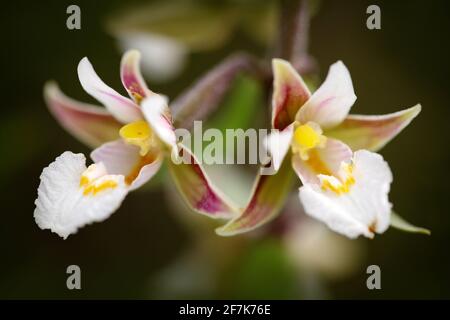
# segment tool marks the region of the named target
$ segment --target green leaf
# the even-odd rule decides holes
[[[392,211],[391,216],[391,226],[397,229],[407,232],[415,233],[419,233],[429,235],[431,235],[431,231],[427,229],[415,226],[408,222],[402,218],[396,213]]]

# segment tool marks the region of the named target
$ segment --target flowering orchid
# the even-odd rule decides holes
[[[168,160],[168,166],[179,190],[188,204],[196,211],[214,218],[229,218],[235,210],[211,182],[191,151],[184,146],[177,144],[171,115],[166,98],[149,90],[146,85],[139,70],[139,52],[132,50],[124,54],[121,64],[121,80],[131,99],[123,96],[105,84],[98,76],[87,58],[83,58],[78,65],[78,76],[84,90],[104,105],[105,109],[75,101],[65,96],[54,83],[47,84],[44,91],[46,100],[51,112],[61,123],[64,128],[90,146],[101,145],[90,154],[94,163],[87,167],[84,155],[66,151],[42,171],[34,215],[36,222],[41,229],[49,229],[64,238],[76,232],[78,228],[90,223],[106,219],[116,210],[129,192],[138,188],[151,179],[159,169],[164,158],[169,155],[189,157],[191,161],[178,164]]]
[[[267,222],[276,216],[290,187],[291,166],[285,158],[290,158],[293,169],[303,184],[299,192],[300,199],[307,214],[325,223],[332,230],[352,238],[362,235],[371,238],[377,233],[383,233],[391,222],[391,205],[388,199],[388,194],[393,177],[389,167],[380,155],[373,152],[378,150],[405,128],[420,111],[420,105],[388,115],[374,116],[347,115],[356,99],[350,75],[344,64],[339,61],[331,66],[325,81],[312,95],[301,77],[288,62],[280,59],[273,59],[274,89],[272,100],[272,127],[279,130],[270,135],[266,141],[266,146],[272,157],[272,165],[277,172],[274,176],[258,176],[249,203],[239,216],[232,219],[216,231],[222,235],[231,235],[251,230]],[[416,232],[424,230],[411,228]]]

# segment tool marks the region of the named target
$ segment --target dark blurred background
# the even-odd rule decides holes
[[[282,241],[274,237],[252,236],[248,239],[217,239],[212,227],[202,227],[201,231],[193,231],[186,221],[195,216],[190,212],[176,213],[175,197],[170,188],[160,181],[129,195],[122,207],[105,222],[86,227],[64,241],[54,234],[39,230],[32,217],[41,170],[65,150],[88,154],[90,150],[63,130],[48,112],[42,97],[43,84],[50,79],[56,79],[66,94],[83,101],[94,101],[80,88],[75,69],[81,57],[88,56],[103,80],[114,88],[121,89],[119,74],[120,51],[114,38],[105,30],[106,21],[126,7],[141,6],[146,1],[66,1],[26,2],[17,0],[2,3],[0,25],[2,43],[2,109],[0,131],[0,189],[2,222],[0,226],[0,298],[180,298],[369,298],[450,298],[450,213],[448,209],[449,158],[448,143],[450,92],[448,88],[450,12],[447,1],[320,1],[319,10],[312,20],[310,36],[310,52],[318,61],[322,80],[331,63],[341,58],[350,70],[358,99],[351,112],[363,114],[382,114],[392,112],[421,103],[423,110],[413,123],[381,152],[395,173],[390,198],[397,212],[409,221],[432,230],[431,237],[391,230],[373,240],[359,239],[355,241],[363,252],[356,266],[344,276],[330,277],[295,269],[284,251]],[[164,83],[149,82],[150,87],[173,98],[209,68],[235,50],[246,50],[265,56],[265,49],[248,41],[242,33],[236,32],[225,46],[209,52],[192,53],[188,65],[175,80]],[[82,291],[66,289],[66,267],[72,264],[80,265],[82,272]],[[382,271],[382,290],[369,291],[366,286],[366,266],[378,264]],[[369,31],[366,27],[366,9],[369,4],[378,4],[381,9],[382,30]],[[68,30],[66,9],[72,3],[81,7],[82,30]],[[259,109],[259,116],[267,120],[270,114],[264,102]],[[222,264],[217,258],[217,252],[235,257]],[[285,287],[293,278],[302,289]],[[211,247],[194,253],[199,242]],[[262,1],[246,1],[256,8]],[[305,285],[315,279],[313,286]],[[207,254],[216,251],[214,257]]]

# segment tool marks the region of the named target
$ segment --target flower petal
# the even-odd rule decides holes
[[[107,141],[117,139],[119,130],[122,125],[105,109],[92,105],[79,102],[68,97],[63,94],[56,83],[50,82],[44,86],[44,96],[49,109],[53,115],[68,132],[84,143],[91,147],[95,147]]]
[[[162,163],[163,158],[161,154],[157,153],[149,153],[145,156],[140,156],[139,152],[139,148],[133,145],[126,144],[123,140],[118,140],[106,143],[93,151],[90,156],[94,162],[103,162],[109,174],[117,174],[125,176],[125,181],[131,191],[140,187],[151,179],[158,171]]]
[[[242,211],[241,215],[231,220],[227,224],[215,230],[217,234],[223,236],[230,236],[250,231],[270,221],[276,217],[284,204],[284,201],[290,190],[292,178],[292,170],[289,161],[285,160],[276,174],[272,175],[258,175],[254,185],[252,194],[246,208]]]
[[[172,161],[168,161],[168,165],[172,176],[179,191],[189,206],[195,211],[213,218],[231,218],[236,211],[235,206],[227,199],[223,193],[214,186],[190,150],[183,146],[180,146],[180,155],[184,160],[179,164]]]
[[[303,184],[312,183],[319,183],[318,174],[334,175],[338,173],[342,162],[350,162],[352,155],[352,150],[346,145],[338,140],[327,138],[324,148],[317,148],[310,151],[310,156],[308,160],[302,160],[298,154],[294,154],[292,158],[292,165]]]
[[[301,77],[288,61],[278,59],[272,59],[272,65],[274,77],[272,103],[272,127],[276,129],[282,130],[292,123],[295,119],[296,114],[301,107],[307,102],[311,95],[309,90]]]
[[[392,211],[391,214],[391,218],[390,225],[395,228],[406,232],[415,233],[419,233],[429,235],[431,235],[431,231],[425,228],[415,226],[405,220],[397,214],[396,213]]]
[[[326,132],[326,135],[341,140],[349,145],[352,150],[366,149],[373,151],[378,151],[406,127],[419,113],[422,105],[418,105],[401,111],[385,115],[376,116],[350,115],[339,125]]]
[[[342,62],[338,61],[330,67],[326,80],[297,113],[296,119],[302,123],[306,123],[310,121],[316,122],[324,129],[330,128],[339,124],[345,119],[356,99],[350,74],[348,70]]]
[[[273,162],[274,170],[278,171],[291,145],[294,130],[294,125],[292,124],[287,127],[282,131],[277,130],[272,132],[271,134],[267,136],[264,142],[266,150],[268,151],[271,156]]]
[[[78,74],[80,82],[85,91],[104,105],[116,119],[123,123],[128,123],[142,119],[142,115],[136,104],[131,100],[121,95],[103,82],[96,73],[88,59],[85,57],[80,62],[78,66]]]
[[[372,238],[375,232],[382,233],[389,227],[391,210],[391,205],[388,199],[388,194],[392,180],[392,174],[388,165],[379,154],[373,153],[365,150],[361,150],[354,153],[352,174],[354,179],[354,184],[350,185],[349,190],[339,194],[318,184],[307,184],[301,187],[299,193],[301,201],[307,214],[325,223],[329,228],[350,238],[355,238],[360,235]]]
[[[122,83],[126,89],[129,94],[137,104],[141,103],[142,99],[152,94],[153,94],[148,88],[141,74],[139,66],[140,59],[140,55],[139,51],[135,50],[128,50],[123,56],[121,63],[121,79]]]
[[[36,206],[34,213],[34,217],[36,222],[41,229],[49,229],[65,239],[71,234],[76,233],[78,228],[91,223],[105,220],[118,208],[127,194],[127,190],[123,176],[118,176],[108,175],[107,177],[110,181],[114,181],[115,185],[102,190],[97,193],[85,194],[83,189],[80,185],[80,180],[83,173],[87,168],[85,163],[86,161],[84,154],[75,154],[71,152],[65,152],[55,159],[56,160],[43,170],[40,178],[41,180],[38,190],[38,197],[35,202]]]
[[[172,122],[172,117],[169,109],[167,104],[167,100],[165,97],[158,94],[155,94],[143,100],[141,107],[145,118],[150,126],[160,139],[167,145],[171,148],[176,148],[176,137],[174,129]]]

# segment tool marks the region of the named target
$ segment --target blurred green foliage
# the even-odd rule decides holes
[[[246,254],[233,271],[233,275],[230,279],[230,287],[232,287],[231,297],[238,299],[291,299],[298,296],[298,285],[296,281],[296,276],[292,265],[284,250],[282,243],[275,239],[268,238],[251,246]]]

